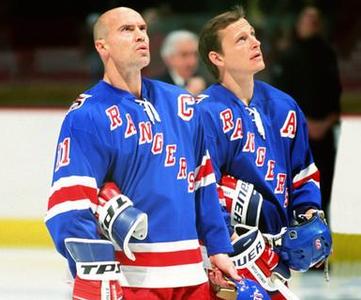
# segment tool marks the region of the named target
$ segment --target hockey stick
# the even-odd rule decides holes
[[[271,281],[272,281],[274,285],[284,297],[288,300],[299,300],[298,296],[291,291],[277,276],[272,276]]]

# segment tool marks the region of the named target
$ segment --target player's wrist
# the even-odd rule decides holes
[[[305,218],[308,219],[310,219],[315,212],[320,211],[318,210],[320,209],[313,205],[303,205],[296,207],[294,210],[294,216],[295,220],[299,221]]]

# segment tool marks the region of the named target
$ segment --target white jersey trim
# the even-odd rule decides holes
[[[200,245],[198,240],[187,240],[183,241],[164,242],[156,243],[129,243],[129,247],[131,251],[135,253],[140,252],[159,253],[166,252],[170,252],[186,250],[190,250],[199,248]]]
[[[127,281],[121,280],[121,286],[128,287],[155,288],[161,288],[180,287],[197,285],[202,284],[208,281],[208,279],[204,270],[202,262],[194,264],[181,265],[166,267],[152,267],[130,266],[122,266],[121,268]]]
[[[68,187],[76,185],[80,185],[90,187],[96,189],[98,189],[97,184],[95,178],[86,176],[71,176],[67,177],[63,177],[58,180],[54,182],[50,190],[50,196],[56,191],[62,189],[60,188]]]
[[[310,180],[309,181],[309,182],[313,182],[319,189],[320,187],[320,183],[319,182],[312,179]]]
[[[295,184],[300,181],[301,181],[305,178],[306,178],[314,173],[318,171],[318,170],[315,164],[313,163],[306,168],[301,171],[296,175],[294,176],[293,180],[293,184]]]
[[[202,179],[198,181],[195,182],[195,190],[198,190],[199,188],[207,186],[211,184],[216,183],[216,181],[214,173],[207,175],[206,177],[202,177]]]
[[[195,182],[195,190],[197,190],[201,187],[203,187],[207,186],[216,182],[215,174],[214,173],[212,168],[212,172],[205,176],[202,176],[201,179]],[[205,155],[203,155],[201,165],[196,168],[194,174],[195,172],[195,178],[197,178],[201,168],[207,168],[207,164],[209,164],[211,160],[210,157],[209,152],[207,149]]]
[[[91,209],[94,213],[96,209],[96,205],[92,203],[89,199],[81,199],[83,200],[70,201],[66,201],[61,203],[54,206],[47,212],[45,217],[44,220],[45,222],[57,215],[66,212],[74,210],[80,210],[92,208]]]

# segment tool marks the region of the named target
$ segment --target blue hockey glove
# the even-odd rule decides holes
[[[97,211],[98,218],[100,226],[105,236],[108,238],[120,248],[128,258],[134,261],[135,257],[129,247],[129,241],[131,237],[141,240],[145,239],[147,234],[147,216],[145,213],[134,207],[132,201],[127,196],[123,195],[114,183],[106,183],[99,192],[99,205]]]
[[[122,289],[120,285],[120,280],[122,275],[119,262],[115,261],[115,253],[114,248],[110,241],[100,240],[94,240],[75,238],[67,238],[65,241],[65,245],[70,255],[75,262],[77,271],[74,281],[72,299],[113,300],[117,300],[122,299],[123,295]]]

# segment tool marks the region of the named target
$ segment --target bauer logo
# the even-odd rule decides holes
[[[252,248],[248,249],[248,251],[244,251],[246,252],[233,257],[232,260],[234,265],[238,268],[243,268],[251,262],[253,262],[259,257],[261,252],[263,252],[264,248],[264,244],[260,241]]]

